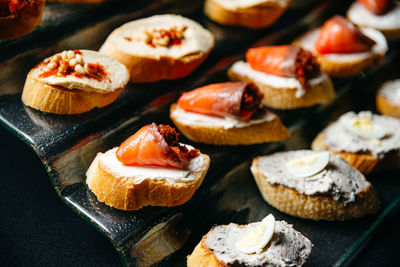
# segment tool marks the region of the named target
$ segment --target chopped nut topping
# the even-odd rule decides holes
[[[179,45],[185,37],[184,36],[184,31],[188,28],[185,26],[180,25],[182,26],[174,26],[168,30],[162,29],[154,29],[151,31],[144,30],[143,39],[144,42],[152,47],[159,46],[167,47],[175,45]]]
[[[99,81],[106,77],[106,73],[104,67],[97,63],[92,63],[84,62],[83,58],[79,50],[71,50],[69,51],[64,51],[60,54],[55,55],[52,57],[45,60],[40,64],[45,64],[48,71],[41,74],[40,77],[46,77],[54,75],[64,75],[62,76],[70,75],[74,75],[79,78],[83,75],[95,79]]]

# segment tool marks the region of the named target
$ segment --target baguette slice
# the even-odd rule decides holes
[[[315,51],[314,44],[320,33],[320,28],[309,31],[301,36],[292,43],[312,52],[315,56],[320,66],[321,71],[325,72],[329,75],[335,77],[350,77],[356,75],[362,71],[362,70],[378,61],[384,56],[388,49],[387,42],[383,34],[376,30],[371,28],[360,28],[361,32],[377,43],[372,47],[370,52],[343,54],[320,54]]]
[[[369,111],[362,111],[359,113],[349,112],[342,115],[337,121],[332,123],[317,136],[312,143],[312,149],[318,151],[329,151],[332,153],[341,155],[349,164],[358,169],[365,174],[375,171],[387,169],[398,169],[400,165],[400,120],[393,118],[374,114]]]
[[[398,80],[389,81],[383,84],[379,90],[376,96],[376,106],[378,111],[382,114],[388,116],[394,117],[400,119],[400,79],[396,79]]]
[[[317,77],[308,82],[309,87],[305,91],[304,95],[300,97],[298,95],[301,86],[295,78],[287,78],[274,75],[269,75],[251,68],[249,64],[240,61],[235,63],[229,68],[228,73],[229,78],[234,81],[244,81],[255,85],[264,95],[262,103],[267,106],[276,109],[292,109],[312,106],[316,104],[331,102],[334,98],[335,94],[332,81],[326,74],[322,73]],[[277,80],[278,84],[272,81],[273,79]],[[282,83],[286,84],[288,85],[282,85]]]
[[[397,152],[393,152],[387,155],[382,158],[378,158],[370,153],[355,153],[340,151],[336,151],[329,146],[325,140],[326,131],[325,130],[320,133],[317,136],[313,141],[311,145],[311,148],[316,151],[329,151],[334,154],[338,154],[351,165],[357,169],[361,172],[365,174],[369,174],[369,173],[387,169],[393,169],[399,168],[400,164],[400,154]]]
[[[28,33],[32,31],[36,26],[41,25],[41,21],[43,9],[45,4],[45,0],[36,0],[31,4],[25,3],[23,7],[14,14],[8,16],[0,17],[0,39],[11,39],[19,37]]]
[[[284,221],[276,221],[274,227],[271,239],[263,248],[255,253],[248,254],[241,251],[237,248],[236,244],[243,238],[263,222],[252,223],[247,225],[239,225],[231,223],[228,225],[222,225],[214,226],[201,240],[192,253],[187,258],[187,267],[216,267],[239,266],[284,266],[302,266],[307,260],[311,254],[312,246],[312,242]],[[259,236],[252,236],[251,242]]]
[[[347,17],[350,21],[359,26],[366,27],[371,27],[383,33],[385,37],[389,40],[394,40],[400,38],[400,3],[395,3],[394,7],[385,14],[376,15],[372,13],[367,9],[359,2],[355,1],[350,7],[347,13]]]
[[[201,154],[192,160],[188,170],[183,171],[167,168],[137,167],[125,166],[117,160],[115,155],[116,147],[104,153],[98,153],[96,157],[93,161],[86,174],[87,178],[86,182],[90,190],[96,195],[98,200],[112,207],[123,210],[137,210],[145,206],[165,206],[170,207],[184,204],[190,199],[201,184],[209,168],[210,160],[207,155]]]
[[[212,124],[187,123],[179,114],[181,111],[177,104],[171,104],[170,117],[179,130],[183,134],[189,139],[195,142],[218,145],[245,145],[279,141],[283,140],[289,137],[290,133],[282,123],[278,116],[269,112],[270,119],[260,123],[252,124],[242,127],[223,127],[220,123]],[[199,115],[202,116],[209,117],[204,115]]]
[[[125,65],[131,74],[131,81],[140,83],[145,82],[153,82],[168,79],[175,79],[187,76],[197,68],[206,58],[214,46],[214,38],[211,32],[205,29],[198,23],[186,18],[176,15],[158,15],[130,22],[118,28],[112,32],[103,45],[100,50],[101,53],[108,55]],[[183,30],[179,30],[181,39],[172,39],[172,31],[178,27]],[[159,42],[158,34],[166,35],[165,43]],[[173,40],[179,43],[174,44]]]
[[[230,0],[206,0],[204,6],[204,13],[212,20],[224,25],[229,25],[240,26],[257,29],[269,26],[279,19],[288,6],[290,1],[262,0],[228,1]]]
[[[275,177],[269,177],[260,169],[260,156],[253,160],[251,171],[261,194],[264,200],[277,209],[282,212],[293,216],[307,219],[318,220],[340,221],[352,218],[356,218],[375,213],[379,208],[380,204],[372,185],[367,182],[367,186],[362,190],[355,193],[355,200],[345,204],[328,195],[311,194],[301,193],[297,190],[291,188],[279,183],[272,183],[270,180]],[[360,176],[365,182],[365,177],[355,169],[353,167],[351,172],[358,172]],[[346,176],[339,179],[346,179]],[[308,179],[306,178],[296,178],[299,179]],[[265,156],[272,157],[275,155]],[[285,174],[284,170],[281,171]],[[302,187],[301,183],[299,186]],[[308,190],[303,188],[303,190]]]
[[[26,80],[22,95],[22,102],[26,105],[35,109],[45,112],[57,114],[76,114],[86,112],[96,107],[100,108],[108,105],[115,101],[129,80],[129,74],[124,66],[115,60],[93,51],[85,50],[76,50],[75,56],[80,53],[84,61],[82,62],[100,64],[104,69],[104,77],[99,81],[97,77],[93,78],[73,72],[69,74],[58,74],[56,69],[49,70],[48,66],[54,58],[58,58],[60,61],[66,60],[60,56],[68,52],[59,53],[42,62],[30,71]],[[66,59],[68,64],[73,59]],[[57,63],[59,69],[61,64]]]

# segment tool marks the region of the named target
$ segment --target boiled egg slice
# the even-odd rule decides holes
[[[311,176],[318,173],[324,169],[328,165],[330,156],[329,152],[314,152],[314,153],[304,156],[296,158],[289,160],[286,164],[286,168],[288,172],[294,176],[302,178]]]
[[[351,133],[351,134],[364,139],[382,139],[387,133],[386,129],[380,125],[372,122],[370,119],[366,118],[347,118],[342,120],[343,125],[347,131]]]
[[[270,214],[262,220],[257,226],[252,229],[240,240],[236,244],[237,249],[244,253],[249,254],[257,253],[263,249],[270,241],[273,235],[275,228],[275,220],[274,215]]]

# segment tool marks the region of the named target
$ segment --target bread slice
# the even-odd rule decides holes
[[[100,108],[106,106],[115,101],[129,80],[129,75],[126,69],[123,65],[112,59],[93,51],[83,50],[75,50],[80,52],[84,61],[90,62],[94,62],[103,66],[105,75],[102,79],[87,77],[78,73],[62,74],[57,73],[57,69],[48,70],[48,67],[52,60],[58,59],[58,62],[65,60],[69,60],[66,64],[73,59],[62,59],[61,55],[68,52],[58,54],[44,61],[30,71],[26,80],[22,95],[22,100],[24,104],[35,109],[45,112],[57,114],[76,114],[86,112],[96,107]],[[59,69],[61,63],[57,63]]]
[[[229,68],[228,73],[229,78],[234,81],[244,81],[255,85],[264,95],[262,103],[267,106],[276,109],[292,109],[312,106],[316,104],[331,102],[334,98],[335,94],[332,81],[328,76],[322,73],[317,77],[308,82],[309,87],[305,89],[304,95],[300,96],[298,94],[301,89],[300,83],[296,83],[295,78],[288,78],[270,75],[254,70],[246,63],[242,62],[236,62]],[[277,85],[271,80],[271,76],[276,79],[280,79]],[[288,85],[281,85],[282,82]]]
[[[198,23],[183,17],[176,15],[159,15],[130,22],[113,31],[102,46],[100,52],[109,56],[117,60],[126,66],[131,75],[131,81],[140,83],[145,82],[152,82],[169,79],[175,79],[187,76],[197,68],[206,58],[214,46],[214,38],[211,32],[205,29]],[[177,39],[178,44],[174,45],[172,41],[170,43],[158,44],[149,43],[158,33],[163,31],[167,34],[177,28],[183,29],[179,31],[182,39]]]
[[[282,212],[293,216],[307,219],[318,220],[340,221],[352,218],[356,218],[377,212],[379,208],[380,204],[372,185],[370,184],[363,190],[356,193],[354,202],[350,202],[345,205],[341,202],[336,200],[331,196],[317,195],[310,195],[301,193],[296,190],[283,185],[269,182],[269,178],[260,170],[259,163],[260,158],[258,157],[253,160],[251,171],[261,194],[264,200],[277,209]]]
[[[376,97],[376,105],[377,109],[381,114],[397,118],[400,118],[400,79],[389,81],[384,83],[378,91]]]
[[[389,116],[399,118],[400,120],[400,105],[395,105],[384,96],[378,94],[376,97],[376,105],[377,109],[381,114]]]
[[[243,253],[234,245],[249,232],[260,224],[260,222],[253,223],[246,225],[233,224],[213,226],[209,232],[203,237],[192,253],[187,258],[187,267],[216,267],[239,266],[281,266],[283,262],[288,266],[301,266],[306,262],[310,255],[312,250],[312,242],[284,221],[275,221],[274,232],[271,239],[268,243],[265,248],[255,253],[249,254]]]
[[[23,7],[14,14],[7,16],[0,17],[0,39],[11,39],[19,37],[28,33],[32,31],[36,26],[41,25],[42,14],[45,4],[45,0],[36,0],[31,4],[25,3]]]
[[[384,56],[388,49],[386,40],[383,34],[376,30],[371,28],[360,28],[363,34],[364,34],[376,42],[376,44],[372,47],[370,52],[345,54],[320,54],[315,51],[314,44],[320,33],[320,28],[309,31],[294,41],[293,44],[302,47],[303,49],[311,51],[316,57],[317,61],[320,65],[321,71],[325,72],[329,75],[335,77],[350,77],[356,75],[368,66],[372,65]]]
[[[400,159],[400,153],[391,153],[381,158],[376,157],[370,153],[355,153],[340,151],[336,151],[329,146],[325,140],[326,130],[325,130],[320,133],[317,136],[313,141],[311,145],[311,148],[316,151],[329,151],[334,154],[338,154],[351,165],[363,173],[366,174],[377,171],[386,169],[397,168],[399,167]]]
[[[98,200],[112,207],[123,210],[137,210],[145,206],[165,206],[169,207],[181,205],[188,201],[194,194],[197,189],[201,184],[209,168],[210,160],[207,155],[201,154],[197,157],[191,160],[191,164],[187,171],[171,170],[172,169],[145,167],[135,167],[144,170],[145,174],[139,174],[131,175],[132,167],[122,165],[116,158],[115,153],[116,148],[103,153],[98,153],[96,157],[93,161],[86,174],[87,178],[86,182],[90,190],[96,195]],[[177,172],[178,176],[175,175],[168,177],[169,172]],[[147,177],[154,174],[148,173],[157,172],[153,177]],[[184,176],[178,177],[183,172]]]
[[[395,2],[395,6],[385,14],[377,15],[373,14],[360,3],[355,1],[350,7],[346,14],[348,19],[355,24],[359,26],[366,27],[371,27],[383,33],[385,37],[389,40],[394,40],[400,38],[400,4]]]
[[[218,0],[206,0],[204,6],[204,13],[212,20],[224,25],[229,25],[240,26],[257,29],[269,26],[279,19],[288,6],[290,1],[262,0],[243,1],[243,4],[238,1]]]
[[[222,125],[218,124],[201,124],[191,123],[189,124],[176,112],[180,110],[177,104],[172,104],[170,110],[170,117],[181,133],[194,142],[198,142],[217,145],[245,145],[263,143],[268,142],[281,141],[289,137],[290,133],[275,114],[269,113],[270,119],[265,120],[264,122],[253,124],[243,127],[228,127],[226,128]]]

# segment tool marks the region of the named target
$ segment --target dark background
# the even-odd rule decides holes
[[[110,242],[63,203],[54,190],[43,164],[32,150],[5,129],[0,126],[0,210],[1,214],[0,225],[0,266],[121,266],[117,253]],[[362,252],[355,260],[352,265],[357,266],[399,266],[399,247],[398,242],[400,238],[400,212],[396,211],[393,217],[379,226],[374,236]]]

